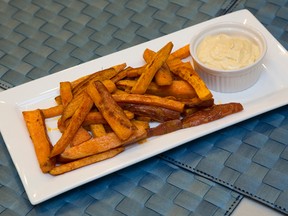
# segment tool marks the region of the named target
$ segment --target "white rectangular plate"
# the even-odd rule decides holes
[[[14,163],[30,200],[32,204],[37,204],[64,192],[88,182],[96,179],[153,156],[210,133],[273,109],[287,104],[288,98],[287,94],[288,90],[288,53],[248,10],[243,10],[220,17],[205,22],[162,37],[104,57],[70,68],[60,72],[5,91],[0,94],[0,116],[1,120],[0,127],[2,135]],[[226,94],[213,92],[216,103],[233,102],[241,102],[244,107],[244,111],[208,124],[181,130],[165,135],[149,139],[145,144],[135,144],[119,155],[111,159],[101,162],[55,177],[48,174],[42,174],[38,166],[32,143],[23,120],[21,111],[48,107],[54,105],[54,97],[59,94],[59,81],[73,80],[79,77],[107,67],[125,62],[130,66],[138,66],[143,65],[142,54],[146,47],[156,51],[170,41],[174,42],[174,50],[188,43],[192,35],[207,25],[223,21],[235,21],[248,24],[260,30],[266,38],[268,43],[268,52],[263,64],[263,73],[259,81],[251,88],[242,92]],[[52,129],[49,134],[53,144],[61,135],[56,129],[56,118],[47,121],[48,127]]]

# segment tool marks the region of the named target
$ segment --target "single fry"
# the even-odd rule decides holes
[[[41,110],[44,116],[44,118],[49,118],[58,116],[62,114],[64,109],[63,105],[57,105],[49,108],[43,109],[41,109]]]
[[[170,70],[176,75],[180,77],[184,80],[188,82],[194,89],[198,96],[201,100],[207,100],[212,98],[213,96],[211,92],[208,88],[204,82],[196,72],[195,72],[190,63],[183,63],[183,64]]]
[[[70,144],[70,146],[75,146],[80,144],[90,139],[91,139],[92,136],[91,135],[86,129],[81,126],[76,133],[73,138]]]
[[[153,128],[150,128],[148,131],[148,137],[163,135],[169,133],[174,132],[174,131],[182,129],[182,123],[180,119],[176,119],[172,120],[166,121]]]
[[[138,141],[147,137],[147,133],[145,128],[141,128],[139,123],[139,128],[135,129],[135,131],[129,138],[124,141],[120,139],[116,133],[112,132],[110,132],[103,136],[93,138],[79,145],[69,148],[66,149],[61,155],[61,157],[67,160],[73,160],[83,158],[91,155],[96,154],[107,151],[111,149],[130,144],[134,143]]]
[[[160,86],[153,82],[151,82],[146,91],[147,94],[156,95],[161,97],[165,97],[172,96],[176,98],[184,98],[188,99],[191,98],[198,97],[197,94],[194,89],[187,81],[183,80],[173,80],[171,84],[171,85],[164,86]],[[116,83],[116,84],[119,88],[128,89],[128,90],[132,88],[135,85],[136,81],[134,80],[121,80]]]
[[[83,98],[80,105],[79,106],[71,118],[70,122],[67,127],[62,134],[62,135],[55,145],[53,147],[50,157],[53,157],[62,153],[65,149],[71,142],[72,141],[74,136],[78,130],[87,115],[91,109],[93,105],[93,101],[92,100],[86,92],[83,92]]]
[[[60,82],[60,92],[61,102],[64,107],[66,107],[69,102],[73,99],[72,88],[71,83],[67,81],[65,82]]]
[[[168,66],[165,61],[165,63],[161,66],[156,73],[154,78],[157,85],[158,84],[160,86],[164,86],[171,85],[173,81],[173,77],[171,72]],[[146,49],[144,52],[143,57],[147,63],[151,62],[156,54],[155,52],[149,49]]]
[[[144,69],[144,70],[137,82],[133,87],[131,91],[131,93],[138,94],[143,94],[145,93],[155,74],[158,70],[158,69],[162,67],[162,66],[166,61],[170,54],[173,47],[173,43],[171,42],[169,42],[154,55],[153,59],[148,63]]]
[[[94,124],[107,124],[107,122],[101,113],[96,111],[93,111],[89,112],[82,124],[84,126],[88,126]],[[128,119],[130,119],[130,120],[134,118],[134,114],[131,112],[127,110],[124,110],[124,112]]]
[[[43,173],[47,173],[48,172],[55,166],[55,162],[56,162],[55,158],[50,158],[50,154],[52,149],[52,145],[48,136],[47,133],[44,117],[41,111],[42,110],[36,109],[38,110],[28,111],[23,111],[22,113],[31,139],[33,143],[39,166]]]
[[[112,93],[117,89],[115,84],[112,80],[108,79],[107,80],[103,80],[102,82],[107,89],[109,93]]]
[[[125,103],[120,106],[127,110],[128,110],[134,113],[135,115],[143,117],[149,117],[152,121],[163,122],[174,119],[179,119],[180,117],[180,112],[157,106],[146,105],[140,104],[129,104]]]
[[[215,105],[209,108],[203,109],[191,114],[186,116],[182,119],[183,128],[191,127],[196,126],[203,124],[208,123],[212,121],[217,120],[226,116],[239,112],[243,110],[243,106],[239,103],[234,103],[232,102],[230,103]]]
[[[171,53],[171,55],[175,57],[180,59],[184,59],[190,56],[189,44],[186,44],[186,45],[182,47]]]
[[[112,95],[115,101],[119,103],[127,103],[144,104],[149,105],[162,107],[180,112],[182,112],[184,108],[184,103],[174,100],[153,95],[149,95],[131,94],[114,94]]]
[[[101,81],[108,80],[115,76],[116,75],[126,67],[126,65],[124,62],[123,64],[117,65],[107,69],[102,70],[92,74],[85,79],[83,80],[79,83],[73,88],[73,92],[74,96],[82,92],[89,84],[98,80]]]
[[[110,126],[117,135],[121,140],[125,140],[129,138],[132,134],[134,129],[134,126],[129,119],[128,119],[123,110],[115,101],[107,90],[105,86],[99,81],[95,81],[97,82],[92,83],[87,87],[87,91],[90,96],[94,102],[96,106]]]
[[[83,100],[84,94],[80,94],[76,96],[66,105],[66,106],[63,110],[63,112],[61,116],[58,121],[58,127],[61,132],[66,128],[66,120],[70,118],[71,118],[78,108],[82,102]]]
[[[90,127],[91,132],[94,138],[97,137],[105,136],[107,134],[104,126],[102,125],[104,124],[91,124]]]
[[[97,154],[78,160],[62,164],[53,168],[50,172],[51,175],[58,175],[63,174],[82,167],[98,162],[102,161],[106,159],[111,158],[124,151],[125,148],[123,147],[117,147],[119,148],[112,149],[102,153]]]

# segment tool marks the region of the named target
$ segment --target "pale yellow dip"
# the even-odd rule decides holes
[[[260,48],[253,42],[249,39],[245,37],[235,36],[231,36],[224,34],[220,34],[216,35],[210,36],[205,37],[199,45],[197,49],[197,56],[200,61],[207,66],[214,69],[229,70],[239,69],[249,65],[255,62],[259,58],[260,54]]]

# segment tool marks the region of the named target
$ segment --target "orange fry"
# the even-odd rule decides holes
[[[49,118],[58,116],[62,114],[64,109],[63,105],[58,105],[44,109],[41,109],[42,112],[44,116],[44,118]]]
[[[85,158],[70,162],[57,166],[51,170],[50,169],[50,174],[53,175],[58,175],[63,174],[82,167],[101,161],[115,156],[120,153],[124,151],[125,148],[123,147],[117,147],[119,148],[112,149],[105,152],[93,155]]]
[[[131,94],[112,94],[113,97],[116,102],[126,103],[130,103],[143,104],[149,105],[162,107],[180,112],[182,112],[184,108],[184,103],[174,100],[153,95],[149,95]]]
[[[173,77],[171,72],[168,66],[165,62],[158,70],[155,75],[155,81],[158,85],[163,86],[171,85],[173,80]],[[147,63],[148,63],[153,60],[153,58],[156,54],[155,52],[149,49],[146,49],[144,52],[143,57]]]
[[[182,47],[171,53],[171,55],[175,57],[180,59],[184,59],[190,56],[189,44],[186,44],[186,45]]]
[[[60,82],[60,90],[61,102],[64,107],[71,101],[73,97],[71,83],[69,82]]]
[[[123,110],[115,101],[104,85],[99,81],[94,81],[96,82],[90,84],[87,88],[87,91],[90,96],[94,102],[96,106],[110,126],[117,135],[121,140],[125,140],[130,137],[133,132],[134,128],[134,126],[130,121],[125,114]]]
[[[144,69],[144,70],[137,82],[134,86],[131,91],[131,93],[138,94],[143,94],[147,91],[146,90],[154,77],[155,73],[159,70],[158,69],[162,67],[162,66],[166,61],[173,47],[173,43],[171,42],[169,42],[154,55],[153,59],[148,63]]]
[[[47,133],[44,117],[41,111],[42,110],[36,109],[38,110],[28,111],[23,111],[22,113],[31,139],[33,143],[39,166],[43,173],[47,173],[48,172],[55,166],[55,162],[56,162],[55,158],[50,158],[50,154],[52,149],[52,145],[48,136]]]
[[[55,145],[53,147],[50,157],[52,157],[61,154],[65,149],[71,142],[72,141],[74,136],[78,130],[85,118],[91,109],[93,105],[93,102],[89,96],[86,92],[83,92],[83,98],[81,103],[71,118],[69,125],[67,127],[62,134],[62,135]]]

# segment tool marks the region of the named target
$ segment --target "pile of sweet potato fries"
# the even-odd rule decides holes
[[[157,52],[147,49],[143,53],[145,64],[140,67],[134,68],[126,65],[125,63],[84,76],[74,81],[60,82],[59,95],[55,99],[56,105],[46,109],[23,111],[23,115],[28,131],[33,143],[39,166],[43,173],[49,173],[53,175],[59,175],[99,161],[113,157],[125,150],[125,146],[139,142],[143,142],[149,137],[161,135],[185,128],[195,126],[215,120],[240,111],[244,108],[240,103],[231,103],[218,105],[214,104],[213,96],[203,81],[195,71],[189,62],[182,61],[189,56],[189,49],[187,45],[173,52],[173,43],[169,42]],[[48,135],[44,119],[59,116],[58,125],[61,136],[57,142],[52,144]],[[152,128],[150,122],[159,122],[158,126]]]

